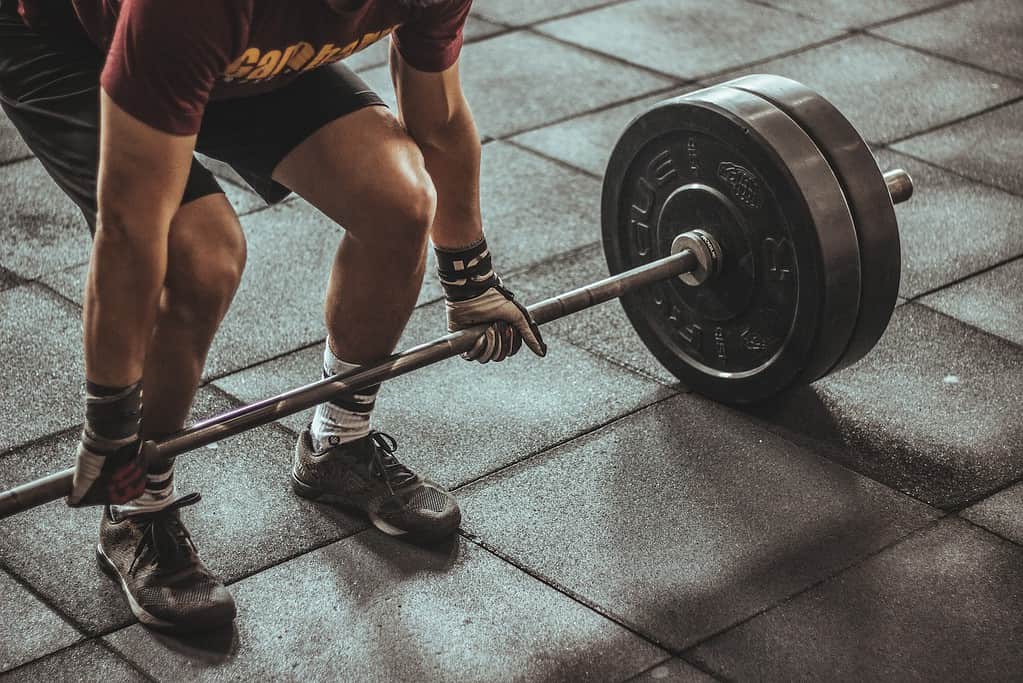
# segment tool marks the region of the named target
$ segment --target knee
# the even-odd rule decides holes
[[[426,242],[435,217],[437,206],[437,194],[431,178],[423,167],[408,173],[397,181],[393,201],[388,203],[380,222],[387,225],[388,241],[394,244],[407,244],[416,248],[417,252]]]
[[[220,236],[211,243],[195,244],[184,250],[171,253],[168,265],[167,295],[164,303],[175,316],[193,325],[215,327],[225,315],[240,283],[246,260],[246,245],[239,225],[236,229],[220,231]]]

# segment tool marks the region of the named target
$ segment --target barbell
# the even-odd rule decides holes
[[[603,181],[601,215],[604,250],[611,276],[528,307],[540,326],[618,297],[644,345],[686,386],[715,400],[736,404],[763,401],[791,387],[815,381],[862,358],[880,339],[895,307],[900,277],[900,245],[893,205],[912,196],[912,179],[901,169],[882,174],[867,144],[840,112],[821,95],[793,80],[757,74],[663,101],[633,119],[614,146]],[[197,423],[162,440],[144,444],[149,457],[173,457],[307,409],[343,393],[372,386],[469,350],[485,327],[455,332],[351,372],[336,375]],[[0,493],[0,519],[65,496],[71,491],[72,468]]]

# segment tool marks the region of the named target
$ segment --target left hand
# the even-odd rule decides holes
[[[465,300],[447,300],[446,306],[449,331],[455,331],[481,324],[492,323],[470,351],[463,354],[463,358],[484,363],[492,361],[499,362],[517,353],[523,343],[540,358],[546,355],[547,347],[542,338],[539,328],[527,310],[497,278],[497,283],[475,297]]]

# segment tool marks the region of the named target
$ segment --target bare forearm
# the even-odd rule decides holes
[[[430,236],[435,245],[444,248],[461,248],[479,240],[483,236],[480,208],[480,161],[481,149],[478,133],[470,113],[466,109],[427,141],[420,143],[427,169],[434,183],[437,194],[437,210]]]
[[[126,386],[141,380],[148,343],[151,338],[166,268],[167,251],[165,239],[146,239],[144,235],[166,235],[166,226],[145,227],[138,222],[143,219],[122,215],[118,218],[104,217],[102,210],[94,244],[85,294],[84,314],[84,331],[86,374],[89,380],[105,386]]]

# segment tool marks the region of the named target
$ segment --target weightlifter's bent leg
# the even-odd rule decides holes
[[[368,107],[329,123],[301,143],[277,166],[273,178],[302,196],[345,229],[332,268],[325,309],[328,334],[324,373],[343,372],[387,356],[394,350],[414,307],[422,283],[428,234],[436,208],[435,192],[419,149],[386,108]],[[385,434],[369,431],[369,420],[376,389],[346,395],[318,407],[311,431],[304,432],[299,441],[294,472],[295,488],[300,494],[337,502],[365,511],[376,526],[388,534],[423,538],[441,537],[453,533],[461,520],[457,504],[448,492],[399,463],[394,457],[395,441]],[[329,463],[340,463],[348,476],[332,477],[339,467]]]

